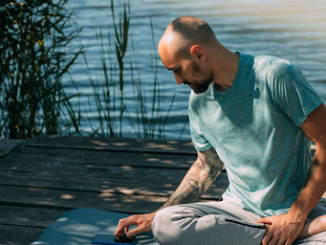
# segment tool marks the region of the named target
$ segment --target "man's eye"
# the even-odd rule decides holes
[[[180,70],[181,69],[176,69],[175,68],[174,73],[178,73]]]

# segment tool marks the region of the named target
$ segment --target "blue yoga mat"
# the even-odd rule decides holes
[[[98,233],[102,233],[113,234],[117,226],[119,219],[127,217],[130,215],[120,213],[104,211],[92,209],[74,209],[65,213],[53,223],[49,226],[46,229],[43,233],[32,245],[65,245],[63,244],[71,245],[92,244],[91,239]],[[154,240],[151,232],[149,232],[136,236],[138,240],[135,244],[158,245]]]

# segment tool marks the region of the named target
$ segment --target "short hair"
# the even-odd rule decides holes
[[[174,32],[176,32],[182,36],[183,38],[177,42],[178,47],[177,48],[177,53],[184,56],[190,54],[188,49],[190,45],[194,45],[196,44],[205,46],[209,46],[212,40],[216,40],[215,34],[207,22],[198,18],[192,17],[181,17],[172,21],[171,24]]]

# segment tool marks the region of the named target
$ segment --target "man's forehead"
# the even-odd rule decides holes
[[[180,65],[180,60],[175,58],[167,59],[161,58],[162,62],[166,68],[166,69],[171,70],[172,70]]]
[[[179,64],[176,62],[171,62],[173,61],[169,62],[166,62],[165,60],[165,62],[162,60],[163,63],[166,68],[166,69],[171,70],[172,70],[178,66]]]
[[[159,54],[162,61],[164,65],[167,69],[169,69],[173,68],[176,64],[178,59],[177,59],[175,50],[174,50],[173,46],[165,44],[161,45],[160,44],[159,50]]]

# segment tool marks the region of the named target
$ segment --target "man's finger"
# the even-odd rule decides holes
[[[270,217],[264,217],[266,218],[262,218],[259,220],[255,221],[255,223],[261,223],[268,224],[272,224],[272,218]]]
[[[284,236],[287,238],[285,239],[283,244],[286,245],[292,245],[296,238],[297,237],[290,236],[292,235],[290,235]]]
[[[287,240],[285,244],[284,242],[284,245],[292,245],[295,239],[293,241],[291,240]]]
[[[114,232],[114,236],[120,235],[121,233],[124,234],[124,230],[125,228],[130,226],[131,225],[137,224],[136,223],[135,217],[131,216],[130,217],[123,219],[119,220],[119,221],[115,234]]]
[[[269,241],[268,245],[277,245],[275,244],[280,245],[284,245],[284,241],[283,243],[280,243],[279,238],[281,237],[273,236],[271,240]]]
[[[271,240],[273,237],[273,231],[271,226],[267,225],[266,227],[265,225],[265,229],[266,231],[263,239],[262,242],[263,245],[268,245]]]
[[[267,233],[267,235],[266,233],[263,239],[262,242],[263,245],[269,245],[272,238],[272,236],[271,235]]]
[[[278,242],[277,245],[283,245],[287,244],[287,242],[286,244],[287,238],[286,237],[282,238],[284,237],[281,237]],[[288,244],[290,245],[292,245],[292,241],[291,243]]]
[[[125,234],[129,237],[132,237],[140,233],[146,232],[144,231],[144,227],[138,227],[136,228],[135,228],[131,230],[130,230]]]

